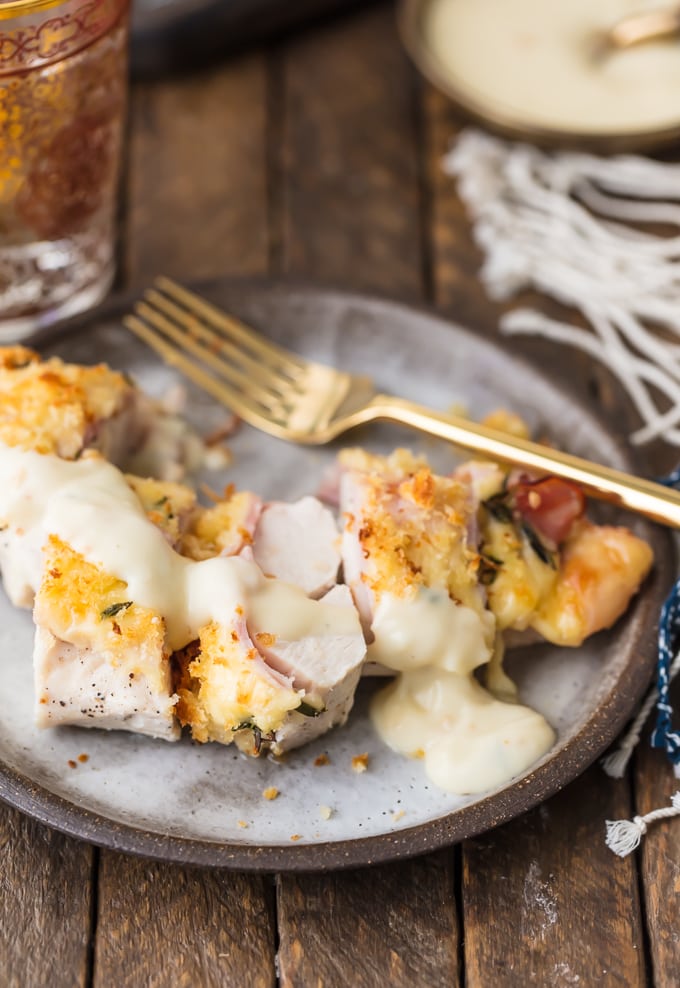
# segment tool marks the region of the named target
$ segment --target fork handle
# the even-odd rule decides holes
[[[680,528],[680,493],[654,482],[510,435],[455,416],[434,411],[404,399],[378,393],[365,408],[364,421],[380,419],[397,422],[448,441],[461,448],[493,459],[541,473],[554,475],[575,482],[589,495],[643,515],[659,523]]]

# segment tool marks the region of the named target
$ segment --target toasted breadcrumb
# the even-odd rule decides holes
[[[279,792],[278,788],[272,786],[265,789],[262,794],[265,799],[270,801],[274,800],[279,796]]]
[[[78,761],[82,763],[86,763],[89,759],[89,755],[85,753],[81,753],[78,757]]]
[[[318,767],[328,765],[330,761],[329,757],[326,753],[322,753],[315,758],[313,764]]]
[[[294,834],[290,836],[290,840],[295,842],[300,840],[302,835],[296,834]]]
[[[0,348],[0,392],[2,399],[0,418],[0,440],[7,445],[56,455],[69,459],[78,457],[98,423],[111,418],[122,410],[134,389],[123,376],[102,364],[88,367],[64,363],[55,356],[43,362],[35,352],[22,347]]]
[[[368,767],[369,757],[368,753],[363,753],[352,758],[352,767],[353,771],[359,774],[364,773]]]
[[[401,809],[392,814],[392,821],[397,822],[403,818],[405,814],[405,810]]]
[[[248,828],[248,824],[245,820],[240,820],[236,822],[238,826],[243,829],[247,829]]]

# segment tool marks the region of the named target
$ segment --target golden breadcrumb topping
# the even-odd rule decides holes
[[[202,508],[194,514],[181,541],[180,553],[198,561],[222,554],[229,555],[235,554],[252,540],[247,522],[252,508],[253,495],[247,492],[235,493],[232,488],[225,491],[225,499],[220,501],[210,508]]]
[[[178,696],[177,713],[181,723],[190,726],[193,738],[199,742],[216,741],[227,744],[236,739],[235,734],[255,728],[262,736],[267,735],[281,727],[288,713],[300,705],[302,695],[291,687],[277,681],[270,675],[255,648],[243,642],[234,628],[213,622],[201,629],[198,642],[175,654],[174,664],[177,671],[176,690]]]
[[[126,397],[134,389],[123,376],[102,364],[92,367],[67,364],[54,356],[43,363],[35,352],[20,347],[0,348],[0,441],[7,445],[29,449],[42,453],[53,453],[65,458],[75,458],[90,440],[99,421],[110,418],[123,407]]]
[[[530,430],[527,424],[518,414],[508,410],[500,408],[488,414],[481,420],[484,425],[518,438],[526,439],[530,438]]]
[[[15,345],[16,346],[0,347],[0,368],[11,370],[25,367],[28,363],[35,363],[39,362],[41,358],[37,352],[23,346]]]
[[[155,526],[163,531],[171,545],[176,548],[179,544],[181,536],[192,514],[196,509],[196,495],[189,487],[175,482],[157,480],[150,478],[142,478],[129,474],[124,478],[139,499],[148,518]]]
[[[100,650],[112,663],[124,663],[130,675],[142,675],[149,681],[149,669],[157,668],[155,658],[163,652],[165,637],[165,622],[160,614],[138,605],[129,599],[127,584],[87,561],[78,553],[56,536],[50,536],[45,547],[43,576],[35,601],[35,618],[37,623],[48,628],[57,638],[83,648]],[[154,656],[153,662],[147,662],[147,656]],[[157,685],[165,689],[164,682]]]
[[[377,597],[386,592],[401,597],[409,596],[419,587],[446,588],[452,598],[467,604],[478,605],[477,582],[478,555],[475,546],[468,546],[469,492],[461,483],[454,479],[433,474],[428,464],[403,449],[388,457],[373,456],[362,450],[351,450],[341,453],[341,463],[356,471],[356,481],[362,488],[361,515],[357,518],[345,518],[357,537],[366,563],[362,579]]]

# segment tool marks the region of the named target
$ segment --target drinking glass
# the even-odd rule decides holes
[[[127,88],[128,0],[0,0],[0,344],[20,339],[42,327],[95,304],[106,294],[114,276],[116,206]]]

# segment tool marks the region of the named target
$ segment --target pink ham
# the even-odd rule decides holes
[[[339,535],[333,515],[315,497],[307,496],[294,503],[271,502],[265,506],[255,529],[252,547],[253,557],[265,574],[299,586],[311,597],[318,598],[328,591],[336,582],[340,562]]]
[[[290,679],[296,689],[305,691],[302,713],[297,710],[291,712],[282,727],[277,730],[272,748],[275,753],[296,748],[322,735],[335,726],[345,723],[352,707],[366,652],[366,646],[358,621],[355,630],[348,634],[316,633],[295,641],[278,641],[266,646],[257,641],[258,649],[270,668]],[[352,608],[352,598],[347,586],[337,585],[322,599],[322,603],[338,607]]]

